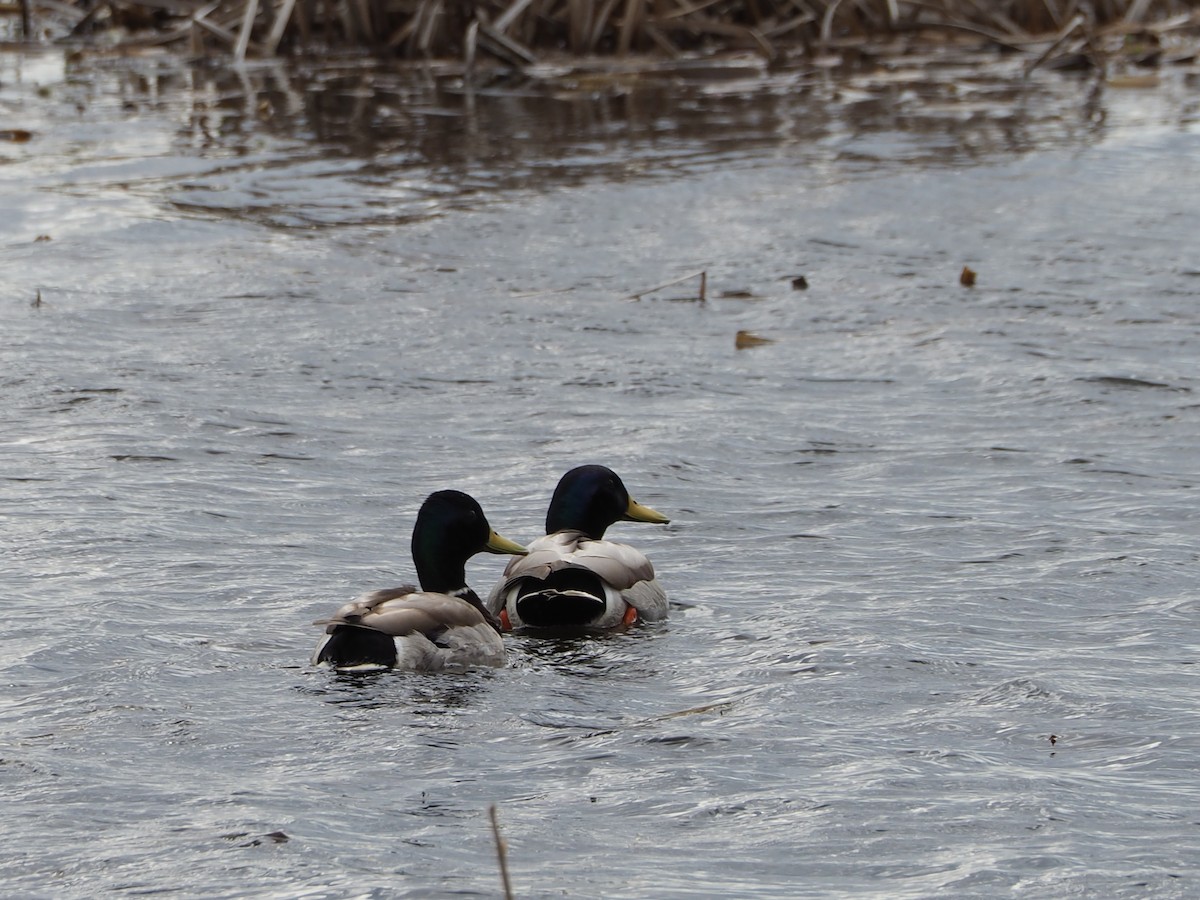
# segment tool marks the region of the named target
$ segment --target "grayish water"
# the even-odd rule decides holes
[[[1157,90],[1121,93],[1047,74],[1025,86],[936,65],[848,77],[723,71],[595,84],[491,85],[468,97],[443,76],[336,69],[190,72],[167,60],[72,63],[52,55],[0,58],[0,115],[34,139],[0,143],[0,434],[4,616],[0,634],[0,882],[7,897],[498,897],[500,890],[487,807],[497,804],[518,897],[1200,896],[1197,546],[1200,131],[1193,72],[1170,72]],[[442,486],[471,491],[507,536],[535,537],[557,475],[581,462],[606,462],[673,524],[613,529],[651,554],[676,605],[668,624],[578,642],[509,638],[510,667],[458,676],[337,677],[305,666],[318,632],[307,623],[357,592],[411,578],[407,539],[419,500]],[[630,301],[627,295],[705,268],[710,300],[694,303],[695,281]],[[485,590],[504,560],[480,557],[467,574]],[[736,351],[739,329],[776,342]],[[964,263],[980,273],[974,290],[957,284]]]

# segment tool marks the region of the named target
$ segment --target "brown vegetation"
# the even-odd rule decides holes
[[[179,44],[198,56],[217,51],[239,58],[351,48],[406,58],[463,58],[469,65],[485,57],[515,65],[531,64],[548,55],[624,55],[635,51],[672,57],[723,50],[750,50],[770,60],[836,51],[898,35],[941,41],[953,36],[1029,54],[1032,64],[1100,65],[1114,53],[1146,65],[1160,61],[1166,37],[1200,30],[1200,0],[75,0],[21,0],[22,11],[36,22],[42,13],[66,20],[72,37],[122,28],[125,44]]]

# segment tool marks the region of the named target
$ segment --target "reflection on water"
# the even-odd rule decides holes
[[[297,688],[304,693],[318,697],[335,706],[357,709],[376,709],[392,706],[403,707],[416,716],[441,716],[486,700],[489,688],[489,675],[485,672],[473,672],[460,678],[423,678],[419,674],[391,672],[355,673],[333,673],[320,669],[313,672],[314,678]]]
[[[766,153],[794,155],[798,162],[872,165],[882,157],[952,164],[1055,142],[1078,142],[1102,128],[1094,90],[1064,89],[1062,79],[1032,84],[1015,83],[1009,70],[982,77],[966,65],[910,65],[905,69],[867,73],[845,81],[809,71],[769,73],[734,62],[730,80],[716,63],[706,71],[651,70],[609,78],[571,74],[470,88],[455,75],[368,67],[312,72],[272,69],[237,78],[216,72],[186,73],[191,103],[181,138],[206,152],[250,152],[265,133],[285,142],[305,140],[304,149],[288,146],[284,167],[243,180],[234,173],[262,170],[258,155],[241,167],[232,162],[210,177],[190,179],[176,201],[189,208],[220,209],[241,215],[268,180],[276,204],[280,178],[297,174],[336,177],[353,192],[326,203],[314,196],[298,197],[296,206],[323,205],[319,219],[309,210],[308,223],[396,223],[488,201],[500,191],[549,189],[593,179],[665,176]],[[275,224],[287,224],[275,209],[260,208],[257,213]]]
[[[363,59],[319,65],[274,62],[238,69],[215,65],[187,67],[168,57],[132,62],[75,57],[64,66],[59,83],[30,63],[10,67],[19,80],[10,94],[39,83],[42,95],[98,124],[98,133],[80,132],[78,152],[93,155],[82,144],[105,137],[113,160],[148,148],[133,139],[147,117],[164,117],[176,123],[171,145],[160,149],[162,163],[119,173],[124,191],[167,196],[179,211],[226,215],[278,226],[400,224],[494,201],[499,193],[574,185],[590,180],[666,177],[768,155],[810,167],[815,180],[831,165],[844,173],[885,161],[958,166],[1003,154],[1099,140],[1105,132],[1105,93],[1099,84],[1046,74],[1022,81],[1018,62],[947,55],[882,57],[849,73],[809,69],[768,70],[752,58],[602,72],[543,69],[472,86],[450,67],[380,65]],[[124,121],[130,134],[105,135]]]

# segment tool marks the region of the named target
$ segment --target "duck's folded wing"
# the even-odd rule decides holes
[[[645,555],[631,546],[621,543],[601,540],[581,542],[578,550],[569,557],[569,565],[588,569],[618,590],[623,591],[641,582],[652,581],[655,576],[653,565]]]
[[[381,604],[420,592],[415,585],[405,585],[399,587],[376,591],[361,595],[345,604],[333,613],[330,617],[313,621],[313,625],[340,624],[345,623],[355,617],[360,618]]]
[[[668,617],[669,608],[667,595],[656,578],[645,581],[641,581],[621,591],[621,595],[629,605],[637,609],[642,619],[649,621],[661,621]]]
[[[525,578],[545,579],[550,572],[567,564],[584,536],[580,532],[564,531],[540,537],[529,543],[527,555],[513,557],[506,566],[503,576],[492,588],[485,602],[485,607],[494,614],[498,614],[504,607],[508,590],[516,583]]]
[[[496,614],[503,607],[510,588],[525,577],[544,581],[550,573],[566,568],[578,568],[590,571],[622,594],[638,588],[625,599],[647,618],[656,619],[666,617],[666,595],[656,581],[653,565],[645,555],[633,547],[619,542],[589,539],[578,532],[558,532],[535,540],[529,544],[529,552],[526,556],[514,558],[506,568],[504,576],[492,589],[486,602],[487,608]]]
[[[459,598],[439,593],[418,591],[411,588],[402,588],[368,594],[343,606],[331,618],[318,620],[314,624],[325,625],[329,634],[341,624],[370,628],[394,636],[402,636],[417,632],[428,634],[457,626],[472,626],[484,623],[483,615],[470,604]]]

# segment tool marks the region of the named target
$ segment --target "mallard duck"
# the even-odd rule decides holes
[[[653,566],[646,556],[629,545],[602,539],[608,527],[619,520],[666,524],[670,520],[658,512],[633,500],[619,477],[605,466],[587,465],[568,471],[557,484],[546,516],[546,535],[531,542],[527,556],[510,561],[500,582],[490,592],[486,607],[500,618],[503,628],[534,627],[573,627],[602,629],[631,624],[639,619],[654,621],[668,617],[667,596],[655,577]]]
[[[477,502],[466,493],[449,490],[432,493],[419,509],[412,536],[412,556],[421,588],[410,585],[365,594],[341,607],[333,616],[313,623],[324,626],[327,634],[313,654],[313,664],[326,663],[340,670],[368,670],[392,668],[426,671],[464,668],[473,665],[503,666],[505,658],[499,623],[465,582],[465,562],[478,552],[525,554],[525,548],[494,532]]]

